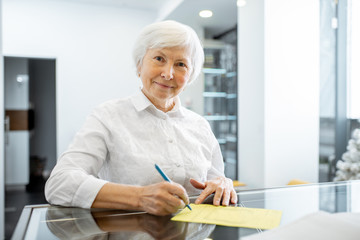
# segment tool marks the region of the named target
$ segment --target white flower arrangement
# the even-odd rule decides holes
[[[342,159],[337,162],[336,167],[337,168],[336,175],[334,179],[334,181],[340,181],[351,180],[360,179],[360,129],[355,129],[352,135],[352,139],[350,139],[348,143],[347,150],[342,156]]]

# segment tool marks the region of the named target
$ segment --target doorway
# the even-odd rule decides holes
[[[16,225],[18,219],[24,206],[30,204],[46,203],[43,191],[46,178],[56,161],[56,59],[50,59],[19,57],[10,57],[4,56],[4,97],[5,119],[5,188],[5,233],[6,239],[10,237]]]

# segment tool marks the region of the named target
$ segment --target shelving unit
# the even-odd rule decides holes
[[[237,179],[238,175],[237,171],[238,167],[237,160],[237,92],[237,73],[236,50],[233,46],[225,44],[217,44],[216,46],[212,45],[206,46],[204,47],[205,55],[205,61],[203,70],[204,78],[204,90],[203,94],[204,102],[204,117],[208,120],[215,135],[220,145],[224,160],[226,176],[232,179]]]

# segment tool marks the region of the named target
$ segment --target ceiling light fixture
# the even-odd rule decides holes
[[[199,16],[205,18],[207,18],[212,17],[213,13],[211,10],[203,10],[199,12]]]
[[[242,7],[246,5],[247,4],[246,0],[237,0],[237,5],[238,7]]]

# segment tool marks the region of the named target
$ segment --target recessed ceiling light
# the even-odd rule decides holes
[[[212,17],[213,13],[211,10],[203,10],[199,12],[199,16],[205,18],[207,18]]]
[[[238,7],[242,7],[246,5],[246,0],[237,0],[237,5]]]

